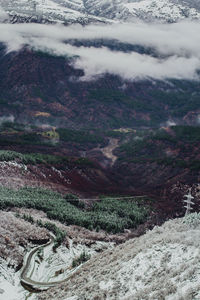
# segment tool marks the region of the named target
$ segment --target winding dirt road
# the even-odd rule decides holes
[[[41,249],[48,248],[46,247],[51,247],[53,248],[55,240],[55,236],[51,235],[50,240],[45,244],[37,247],[31,250],[27,255],[24,261],[24,265],[21,273],[21,277],[20,279],[21,283],[26,289],[34,291],[43,291],[60,283],[64,282],[69,279],[69,278],[74,272],[74,271],[78,269],[78,266],[76,269],[72,270],[70,274],[64,279],[58,281],[48,282],[43,282],[32,280],[29,276],[28,274],[31,270],[31,275],[33,275],[34,269],[35,259],[34,257],[37,252]]]

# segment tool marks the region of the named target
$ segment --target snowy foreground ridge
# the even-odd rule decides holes
[[[160,227],[156,227],[151,231],[140,237],[129,241],[117,247],[113,250],[104,252],[91,260],[83,266],[77,274],[67,282],[45,293],[38,295],[39,299],[76,300],[86,299],[133,300],[159,300],[163,299],[168,300],[200,300],[200,214],[192,214],[182,219],[170,220]]]

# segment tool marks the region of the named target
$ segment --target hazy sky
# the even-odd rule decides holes
[[[171,24],[147,24],[138,21],[134,23],[128,24],[96,25],[91,25],[84,27],[80,25],[74,25],[67,27],[60,25],[20,24],[0,24],[0,41],[6,43],[8,51],[20,50],[25,44],[36,49],[49,52],[58,55],[77,55],[78,57],[74,63],[75,67],[84,69],[85,73],[85,80],[100,76],[107,72],[118,75],[127,79],[132,80],[150,77],[154,79],[164,79],[168,78],[187,79],[198,79],[197,72],[200,68],[200,23],[196,22],[182,22]],[[161,58],[156,58],[149,55],[140,54],[135,52],[126,53],[119,51],[112,51],[105,47],[98,48],[90,47],[75,47],[63,42],[68,39],[98,39],[115,39],[121,42],[154,48]]]

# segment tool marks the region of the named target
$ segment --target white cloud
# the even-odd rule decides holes
[[[75,64],[76,67],[81,68],[85,70],[85,79],[89,78],[106,73],[107,72],[120,76],[126,79],[140,79],[146,77],[150,77],[156,79],[175,78],[179,79],[190,78],[197,78],[196,69],[200,68],[200,62],[198,58],[194,57],[189,58],[173,56],[166,59],[159,59],[146,55],[142,55],[134,52],[130,53],[113,52],[105,48],[98,49],[94,48],[84,49],[86,48],[79,48],[76,54],[80,55],[80,59],[77,60]]]
[[[167,126],[170,127],[172,126],[176,126],[176,122],[172,120],[168,120],[166,123]]]
[[[9,51],[18,50],[25,44],[40,50],[50,52],[57,55],[75,55],[79,56],[74,63],[75,67],[84,69],[85,73],[85,80],[101,75],[107,72],[117,75],[130,80],[134,79],[150,77],[156,79],[176,78],[179,79],[198,79],[197,72],[200,68],[200,23],[196,22],[182,22],[174,24],[149,24],[138,22],[128,24],[96,25],[91,25],[84,27],[80,25],[74,25],[67,27],[59,25],[23,24],[0,24],[0,41],[6,43]],[[68,39],[115,39],[121,42],[140,45],[154,48],[160,58],[156,58],[149,55],[144,55],[134,52],[126,53],[118,51],[112,51],[105,47],[100,48],[88,47],[77,47],[64,43]]]
[[[0,117],[0,126],[2,123],[9,122],[13,123],[15,119],[16,118],[12,115],[8,115],[10,116],[4,116]]]

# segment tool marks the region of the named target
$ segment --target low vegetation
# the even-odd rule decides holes
[[[142,163],[155,162],[161,165],[176,167],[181,168],[187,168],[193,171],[198,171],[200,168],[200,163],[198,150],[200,141],[200,127],[188,126],[171,126],[168,130],[164,129],[154,130],[147,132],[143,137],[139,137],[138,134],[130,135],[128,142],[122,144],[118,152],[119,160],[123,160],[135,163]]]
[[[32,188],[22,188],[16,191],[5,187],[0,187],[0,209],[7,209],[13,207],[17,207],[32,208],[44,211],[50,219],[58,220],[67,225],[76,225],[96,230],[102,229],[113,233],[122,232],[126,228],[132,228],[144,222],[148,215],[148,210],[143,204],[146,202],[141,200],[141,205],[134,200],[122,200],[114,198],[103,197],[99,202],[94,204],[91,209],[85,209],[78,207],[80,205],[73,205],[70,199],[65,196],[65,197],[58,193],[49,190]],[[45,226],[51,227],[51,225],[47,224]]]
[[[79,130],[64,128],[57,128],[49,126],[50,127],[44,128],[33,126],[28,126],[21,124],[9,122],[5,122],[0,125],[0,145],[44,145],[53,147],[64,142],[74,143],[81,146],[91,144],[91,145],[100,144],[105,144],[105,140],[101,133],[97,130],[92,129],[91,131],[85,130]]]
[[[60,140],[67,142],[74,142],[82,144],[89,143],[103,143],[104,139],[100,136],[96,135],[97,134],[88,133],[88,131],[67,129],[65,128],[61,128],[56,130],[60,137]]]
[[[18,152],[7,150],[0,150],[0,161],[4,161],[8,162],[9,161],[16,161],[25,164],[33,164],[31,165],[40,164],[53,164],[51,165],[57,164],[72,163],[78,165],[85,166],[83,165],[92,167],[93,163],[89,160],[87,158],[83,158],[73,159],[69,157],[65,156],[52,155],[48,154],[36,153],[27,153],[23,154]]]
[[[18,213],[16,213],[16,217],[21,218],[28,222],[32,224],[34,224],[42,228],[45,228],[50,231],[55,235],[55,240],[54,249],[61,245],[61,244],[64,240],[66,236],[66,232],[61,230],[61,229],[57,227],[54,223],[48,222],[42,222],[42,220],[38,219],[40,220],[35,221],[33,217],[29,214],[23,214],[22,216]]]
[[[25,249],[29,243],[30,239],[40,241],[48,239],[49,237],[47,230],[44,228],[40,228],[30,222],[28,223],[23,220],[18,218],[13,214],[9,212],[5,211],[0,211],[0,257],[8,261],[10,265],[12,265],[16,268],[20,267],[23,257],[22,245]],[[2,298],[5,299],[5,297]]]
[[[74,268],[87,261],[91,258],[91,255],[86,253],[84,250],[80,255],[79,257],[73,259],[72,264],[72,268]]]
[[[45,228],[52,232],[55,236],[56,237],[54,247],[55,250],[58,246],[62,245],[61,244],[64,240],[66,236],[66,232],[61,230],[61,229],[57,227],[54,223],[48,222],[43,222],[40,220],[39,220],[35,223],[40,227]]]

